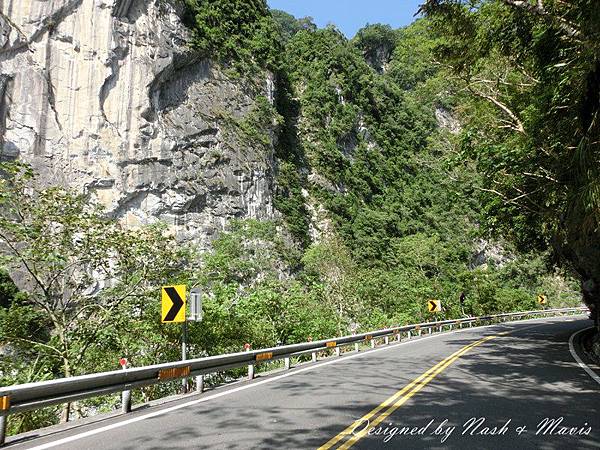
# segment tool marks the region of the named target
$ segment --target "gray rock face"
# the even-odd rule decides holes
[[[233,217],[272,218],[276,214],[272,207],[273,161],[272,146],[254,145],[238,138],[227,126],[228,120],[242,120],[253,108],[257,95],[273,98],[273,78],[265,73],[262,82],[232,81],[217,66],[193,53],[187,44],[189,32],[181,22],[182,7],[175,2],[135,0],[0,0],[0,158],[18,158],[32,163],[45,183],[70,185],[93,196],[130,227],[163,219],[180,237],[205,243]]]
[[[435,114],[436,120],[440,128],[444,129],[453,134],[459,134],[462,128],[459,121],[453,116],[451,112],[446,109],[442,108],[435,108]]]
[[[500,243],[486,240],[487,239],[478,239],[474,244],[474,253],[471,258],[470,267],[471,269],[480,268],[478,267],[485,268],[490,264],[494,266],[501,267],[507,263],[515,259],[514,255],[511,255]]]
[[[394,48],[389,45],[381,45],[371,52],[366,53],[364,56],[366,61],[374,70],[380,74],[387,72],[388,67]]]

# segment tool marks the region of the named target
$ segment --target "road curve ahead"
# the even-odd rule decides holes
[[[600,448],[600,386],[574,360],[569,351],[568,338],[576,331],[590,326],[591,322],[580,316],[576,318],[542,319],[434,335],[359,354],[348,354],[340,358],[194,396],[153,408],[139,410],[125,417],[115,417],[65,430],[61,429],[13,438],[10,449],[34,448],[87,449],[320,449],[341,448],[370,449],[434,449],[438,448],[475,449],[531,449]]]

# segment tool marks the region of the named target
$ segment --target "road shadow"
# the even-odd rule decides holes
[[[394,435],[386,443],[384,435],[368,436],[358,442],[354,448],[371,449],[536,449],[549,450],[570,448],[585,449],[600,448],[599,386],[574,362],[568,350],[568,338],[576,330],[585,327],[588,321],[573,322],[559,321],[536,328],[521,329],[509,335],[497,337],[469,351],[434,379],[382,422],[383,427],[423,427],[433,421],[424,434],[416,436]],[[459,333],[449,333],[442,337],[342,361],[220,397],[145,419],[129,427],[97,435],[94,440],[76,441],[60,448],[115,448],[131,450],[185,449],[306,449],[317,448],[450,354],[478,340],[481,335],[492,335],[504,330],[515,330],[515,324]],[[589,435],[565,436],[553,434],[536,435],[537,426],[544,418],[563,418],[563,426],[582,428],[591,427]],[[463,424],[472,418],[485,418],[485,427],[500,427],[509,420],[507,433],[500,435],[463,434]],[[432,434],[443,421],[446,427],[456,427],[444,443],[442,437]],[[516,428],[525,426],[527,431],[517,435]]]

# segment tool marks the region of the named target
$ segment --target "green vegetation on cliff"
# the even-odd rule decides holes
[[[243,71],[255,67],[273,69],[277,67],[281,50],[279,38],[280,34],[276,24],[272,19],[267,6],[264,0],[185,0],[186,8],[186,21],[192,32],[191,46],[203,55],[223,63],[230,63],[237,69]]]
[[[461,158],[475,160],[477,172],[481,174],[486,195],[480,197],[484,222],[489,228],[510,238],[522,249],[546,249],[551,246],[556,256],[573,270],[581,282],[585,300],[595,313],[596,325],[600,326],[600,158],[600,10],[593,0],[577,0],[569,2],[544,2],[488,1],[429,0],[423,7],[435,31],[443,35],[446,43],[436,46],[436,57],[446,65],[463,92],[462,119],[466,126],[462,135]]]

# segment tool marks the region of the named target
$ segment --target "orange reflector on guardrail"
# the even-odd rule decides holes
[[[338,344],[334,341],[331,341],[326,343],[326,347],[336,347],[337,345]]]
[[[163,369],[159,371],[158,375],[158,379],[162,380],[175,378],[179,378],[186,377],[190,375],[191,367],[187,366],[185,367],[177,368]]]
[[[418,330],[417,331],[421,329],[420,325],[416,325],[414,328],[414,330]]]
[[[255,361],[260,361],[272,359],[273,355],[273,353],[271,352],[267,352],[265,353],[261,353],[256,355],[255,359],[257,360]]]
[[[372,340],[373,336],[372,338],[372,335],[369,335],[365,336],[365,341],[369,341]]]
[[[0,397],[0,411],[5,411],[9,410],[10,406],[10,397],[8,396],[4,396]]]

